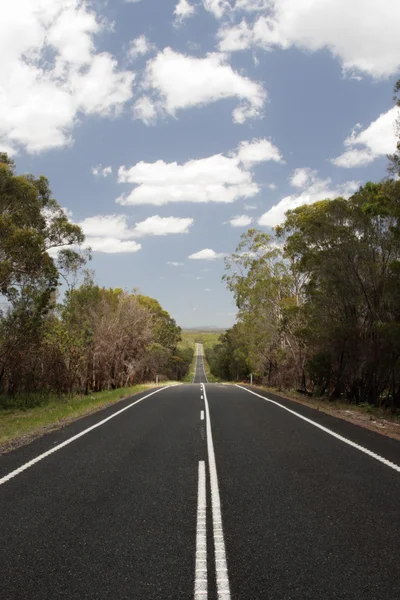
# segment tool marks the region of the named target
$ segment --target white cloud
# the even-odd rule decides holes
[[[345,140],[344,144],[348,149],[343,154],[336,158],[331,160],[332,163],[340,167],[348,168],[364,166],[372,162],[378,157],[393,153],[395,151],[397,138],[396,133],[396,121],[399,116],[399,111],[397,107],[394,107],[387,112],[382,114],[365,129],[363,131],[361,125],[356,125],[349,137]]]
[[[254,164],[271,160],[276,160],[279,153],[278,149],[272,146],[268,140],[256,140],[252,142],[240,144],[237,150],[227,156],[219,154],[206,158],[191,160],[181,165],[175,162],[169,163],[159,160],[154,163],[140,162],[130,168],[120,166],[117,180],[121,183],[131,183],[135,185],[134,189],[127,195],[120,196],[117,201],[120,205],[140,205],[145,204],[162,205],[174,202],[187,202],[200,203],[211,202],[230,203],[240,198],[250,198],[256,195],[260,189],[253,179],[253,175],[249,167]],[[267,147],[263,146],[263,142],[267,142]]]
[[[85,248],[91,248],[95,252],[100,252],[109,254],[126,253],[134,253],[140,251],[142,247],[141,244],[134,241],[123,241],[116,238],[102,237],[98,238],[94,237],[87,237],[82,246]]]
[[[32,153],[72,144],[73,127],[83,115],[108,115],[118,113],[132,96],[133,73],[129,71],[119,71],[117,62],[108,52],[96,53],[93,39],[107,29],[108,25],[105,19],[98,18],[93,8],[77,0],[14,0],[3,13],[0,22],[0,80],[2,84],[2,93],[0,97],[0,145],[11,147],[14,152],[21,147]]]
[[[245,210],[255,210],[257,209],[257,205],[253,204],[245,204],[244,207]]]
[[[158,115],[156,106],[149,96],[141,96],[132,107],[134,119],[139,119],[147,125],[151,125],[155,123]]]
[[[265,10],[271,6],[271,0],[236,0],[235,5],[235,10],[240,10],[248,12],[255,12]]]
[[[272,184],[268,184],[267,187],[272,190],[276,190],[277,189],[277,185],[274,183],[270,183]]]
[[[94,251],[98,251],[107,253],[130,252],[135,252],[141,249],[141,245],[132,239],[148,236],[161,236],[169,234],[187,233],[193,222],[192,218],[162,217],[156,215],[148,218],[129,227],[127,215],[113,215],[98,215],[86,218],[77,224],[82,228],[86,237],[84,247],[91,247]]]
[[[268,161],[283,162],[282,156],[278,148],[272,144],[271,140],[265,139],[253,139],[252,142],[243,142],[239,145],[238,152],[238,156],[240,160],[246,167],[262,162]]]
[[[193,224],[194,218],[166,217],[162,217],[155,215],[144,220],[144,221],[137,223],[133,229],[133,235],[136,237],[150,235],[154,235],[161,236],[169,234],[177,234],[188,233],[190,226]]]
[[[143,86],[152,94],[153,105],[161,117],[167,114],[174,116],[180,110],[198,106],[203,106],[219,100],[230,98],[237,98],[240,103],[233,111],[233,120],[237,123],[243,123],[246,119],[260,117],[267,95],[261,84],[239,74],[228,64],[226,55],[216,53],[207,55],[204,59],[178,53],[170,48],[166,48],[147,63]],[[141,118],[139,112],[135,118]]]
[[[194,260],[214,260],[225,257],[225,253],[218,253],[211,249],[207,248],[190,255],[188,258]]]
[[[357,72],[363,72],[375,77],[388,77],[398,72],[400,65],[400,37],[398,33],[398,24],[400,20],[400,3],[393,0],[382,0],[378,3],[374,0],[285,0],[270,0],[265,2],[253,0],[239,0],[235,6],[237,11],[259,6],[262,11],[266,4],[268,10],[258,15],[252,23],[248,23],[244,20],[238,24],[224,24],[218,34],[220,51],[227,52],[246,49],[252,47],[260,47],[267,50],[277,47],[284,49],[294,46],[311,52],[327,49],[341,62],[344,72],[350,72],[352,77],[357,76]],[[221,14],[214,13],[217,18],[221,18]]]
[[[211,292],[211,289],[209,288],[204,288],[204,291],[207,292]]]
[[[300,188],[304,188],[308,185],[311,185],[316,179],[317,175],[317,171],[313,170],[309,168],[297,168],[293,173],[290,179],[290,182],[293,187]]]
[[[349,181],[341,185],[333,186],[330,177],[324,180],[317,177],[317,172],[310,169],[297,169],[293,174],[291,178],[291,182],[294,187],[302,188],[298,195],[290,195],[285,197],[260,217],[257,223],[262,226],[274,227],[284,222],[286,212],[305,204],[309,205],[321,200],[328,199],[332,199],[340,196],[346,198],[350,197],[359,187],[360,182],[354,181]]]
[[[167,264],[175,267],[181,266],[184,266],[184,263],[180,262],[171,261],[167,261],[166,265]]]
[[[252,222],[252,218],[247,215],[240,215],[232,218],[229,222],[233,227],[244,227],[249,226]]]
[[[175,24],[178,25],[182,24],[186,19],[194,15],[196,11],[194,5],[190,4],[188,0],[180,0],[176,6],[174,11],[175,19]]]
[[[91,169],[93,175],[100,177],[107,177],[107,176],[112,174],[112,166],[102,167],[102,165],[97,165]]]
[[[212,13],[215,17],[219,19],[228,12],[232,8],[228,0],[203,0],[204,7],[207,11]]]
[[[144,56],[150,53],[155,50],[156,50],[156,46],[149,41],[145,34],[143,34],[131,41],[129,47],[127,54],[129,59],[134,60],[140,56]]]

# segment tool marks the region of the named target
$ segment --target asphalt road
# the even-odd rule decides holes
[[[205,372],[203,360],[203,345],[198,343],[196,345],[196,362],[193,380],[193,383],[207,383],[208,381],[207,376]]]
[[[213,384],[186,384],[136,396],[0,457],[0,596],[2,600],[91,599],[161,599],[280,600],[326,599],[395,600],[400,599],[400,443],[298,404],[270,396],[277,405],[236,386]]]

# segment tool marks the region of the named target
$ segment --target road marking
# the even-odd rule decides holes
[[[224,538],[222,521],[220,495],[216,465],[214,447],[211,427],[210,414],[205,385],[202,383],[205,405],[207,440],[209,471],[210,477],[212,508],[213,530],[215,553],[215,558],[217,577],[217,596],[219,600],[230,600],[230,591]]]
[[[237,384],[234,385],[258,397],[279,407],[301,419],[309,423],[328,434],[345,443],[355,448],[389,467],[398,472],[400,472],[400,466],[386,459],[364,447],[344,437],[308,418],[294,411],[275,401],[265,397]]]
[[[208,591],[207,582],[207,546],[206,523],[206,482],[205,461],[199,461],[198,470],[198,487],[197,510],[196,546],[195,582],[195,587],[194,596],[195,600],[199,598],[207,598]]]
[[[202,420],[204,420],[204,411],[202,410],[200,414],[201,421]]]
[[[81,432],[47,451],[21,466],[0,479],[0,486],[40,461],[88,433],[93,430],[99,427],[137,404],[155,394],[168,388],[180,384],[174,384],[170,386],[165,386],[139,399],[127,406],[108,417]]]

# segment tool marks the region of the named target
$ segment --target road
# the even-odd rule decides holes
[[[193,383],[208,383],[208,381],[204,366],[203,357],[204,354],[203,345],[199,343],[196,343],[195,349],[196,357],[196,363],[194,372]]]
[[[47,435],[0,458],[0,597],[4,600],[88,599],[301,600],[341,599],[384,600],[400,599],[400,443],[298,404],[249,388],[218,384],[194,383],[145,392]]]

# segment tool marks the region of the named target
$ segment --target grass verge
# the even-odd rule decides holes
[[[325,398],[315,397],[305,397],[304,395],[292,390],[277,391],[279,389],[262,386],[254,385],[252,387],[263,391],[273,393],[298,403],[342,419],[400,441],[400,415],[392,415],[386,410],[367,404],[354,405],[339,401],[329,401]],[[248,381],[244,384],[248,385]]]
[[[51,399],[45,404],[25,410],[17,409],[9,409],[0,411],[0,454],[25,444],[50,431],[58,429],[82,417],[102,409],[132,395],[157,387],[156,383],[148,383],[126,388],[100,392],[86,396],[72,396],[63,400]],[[161,387],[166,383],[160,383]]]

